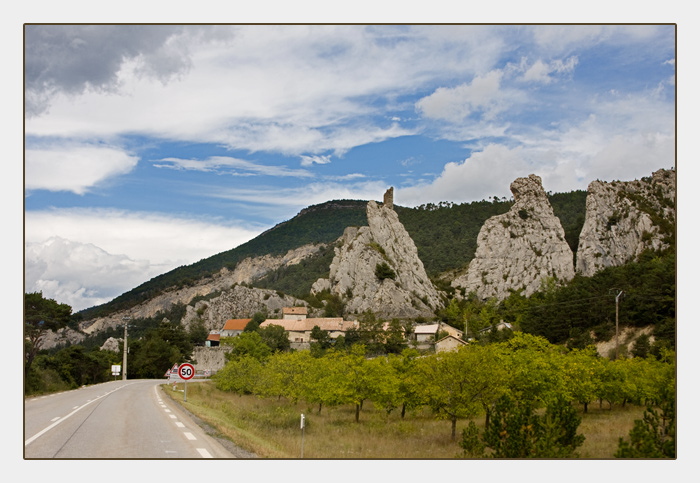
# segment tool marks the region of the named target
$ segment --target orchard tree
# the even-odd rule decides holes
[[[389,353],[388,360],[391,365],[398,384],[395,393],[396,400],[393,404],[401,407],[401,419],[405,417],[406,411],[418,408],[423,405],[423,400],[420,394],[422,384],[420,379],[416,372],[416,368],[417,360],[420,354],[416,349],[406,349],[399,355]]]
[[[534,402],[537,406],[545,406],[565,391],[564,384],[564,375],[562,369],[562,360],[564,356],[560,353],[560,349],[548,342],[545,338],[524,333],[518,331],[510,340],[498,344],[503,348],[504,360],[504,365],[511,375],[509,386],[512,396],[518,400],[525,400]]]
[[[456,437],[456,419],[473,417],[479,410],[481,402],[481,393],[492,387],[492,383],[484,375],[484,366],[475,367],[480,355],[465,346],[456,351],[445,352],[422,358],[417,361],[416,371],[421,380],[421,394],[426,404],[432,408],[437,418],[450,420],[452,425],[451,434],[453,441]]]
[[[590,346],[583,350],[574,349],[563,358],[562,368],[565,380],[564,387],[569,397],[573,400],[583,404],[584,409],[584,413],[588,413],[588,405],[596,399],[597,390],[601,382],[601,377],[604,363],[598,356],[595,346]]]
[[[256,358],[246,354],[228,362],[214,377],[217,388],[224,391],[230,391],[240,395],[249,394],[258,394],[263,376],[263,364]]]

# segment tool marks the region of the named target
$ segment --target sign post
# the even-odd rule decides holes
[[[112,365],[111,368],[113,377],[114,375],[116,381],[116,376],[120,375],[121,370],[121,366],[119,365]]]
[[[189,363],[182,363],[178,369],[178,373],[179,377],[185,381],[185,385],[184,402],[187,402],[187,381],[194,376],[195,372],[193,365]]]
[[[303,459],[304,436],[305,418],[305,417],[303,413],[301,415],[301,429],[302,433],[301,446],[301,458]]]

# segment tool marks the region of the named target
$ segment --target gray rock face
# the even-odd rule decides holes
[[[287,295],[280,296],[276,291],[239,286],[235,286],[230,290],[224,292],[219,296],[206,301],[199,301],[193,306],[187,306],[186,313],[180,323],[186,328],[200,319],[209,330],[220,330],[228,319],[250,318],[257,312],[265,312],[271,317],[282,313],[282,307],[306,305],[306,302]]]
[[[430,281],[419,258],[415,245],[388,202],[380,208],[375,201],[369,201],[367,207],[368,227],[348,227],[339,241],[340,246],[336,248],[328,279],[319,279],[311,289],[314,293],[326,289],[346,299],[346,312],[359,313],[370,310],[380,317],[393,317],[406,318],[433,315],[434,309],[442,304],[437,291]],[[385,264],[388,269],[384,275],[378,276],[377,267]]]
[[[123,339],[117,339],[113,337],[109,337],[104,343],[101,347],[100,350],[106,351],[119,352],[121,346],[123,348]]]
[[[634,259],[646,249],[659,249],[669,246],[668,237],[676,219],[675,201],[676,191],[675,170],[658,170],[651,177],[629,182],[607,182],[595,181],[589,184],[586,202],[586,217],[580,236],[577,254],[576,272],[586,276],[591,276],[603,268],[622,265]]]
[[[52,331],[47,331],[40,343],[40,349],[50,349],[61,344],[69,343],[70,344],[79,344],[85,339],[85,335],[68,327],[60,329],[56,332]]]
[[[467,293],[474,291],[481,298],[494,297],[501,300],[509,295],[509,289],[524,289],[524,295],[529,296],[540,288],[543,279],[553,277],[562,281],[570,280],[574,275],[573,253],[566,242],[563,228],[560,221],[554,214],[539,177],[534,175],[516,179],[510,187],[516,201],[508,212],[491,218],[485,222],[478,235],[475,257],[470,263],[466,274],[458,277],[452,282],[452,286],[466,289]]]
[[[169,289],[158,295],[126,311],[119,311],[107,317],[88,320],[81,323],[80,327],[83,332],[89,334],[109,328],[115,328],[123,325],[122,317],[127,316],[134,318],[146,318],[155,316],[159,312],[168,310],[174,305],[180,303],[188,305],[196,297],[208,296],[216,292],[226,293],[234,284],[250,283],[261,278],[271,271],[283,266],[288,266],[296,264],[318,252],[325,245],[318,244],[304,246],[288,251],[285,255],[277,256],[268,255],[252,258],[247,258],[238,263],[234,270],[224,268],[218,273],[211,277],[199,280],[195,285]],[[243,308],[234,310],[244,318],[249,317],[264,307],[254,303],[261,297],[276,295],[274,291],[260,291],[264,294],[252,296],[249,306],[256,308],[248,314]],[[192,307],[188,306],[188,317],[184,320],[185,325],[194,318]],[[205,325],[212,324],[218,324],[219,318],[205,319]],[[268,309],[273,310],[277,308],[271,301]],[[194,307],[195,312],[200,309],[202,302],[198,302],[199,306]]]

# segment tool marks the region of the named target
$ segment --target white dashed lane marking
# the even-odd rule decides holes
[[[197,450],[203,458],[213,458],[211,454],[205,449],[203,448],[197,448]]]
[[[166,413],[171,413],[171,410],[165,405],[160,397],[157,393],[157,389],[158,388],[154,387],[154,391],[156,391],[157,400]],[[196,448],[199,454],[204,458],[214,458],[205,448]],[[198,439],[192,433],[187,431],[183,431],[183,435],[189,440],[193,441]],[[175,425],[180,428],[185,428],[185,426],[182,422],[174,421]],[[168,414],[171,419],[177,419],[177,416],[173,414]]]

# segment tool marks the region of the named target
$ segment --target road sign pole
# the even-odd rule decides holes
[[[179,366],[178,370],[178,374],[180,378],[184,380],[185,386],[184,402],[187,402],[187,381],[194,376],[195,372],[193,365],[188,363],[184,363]]]

